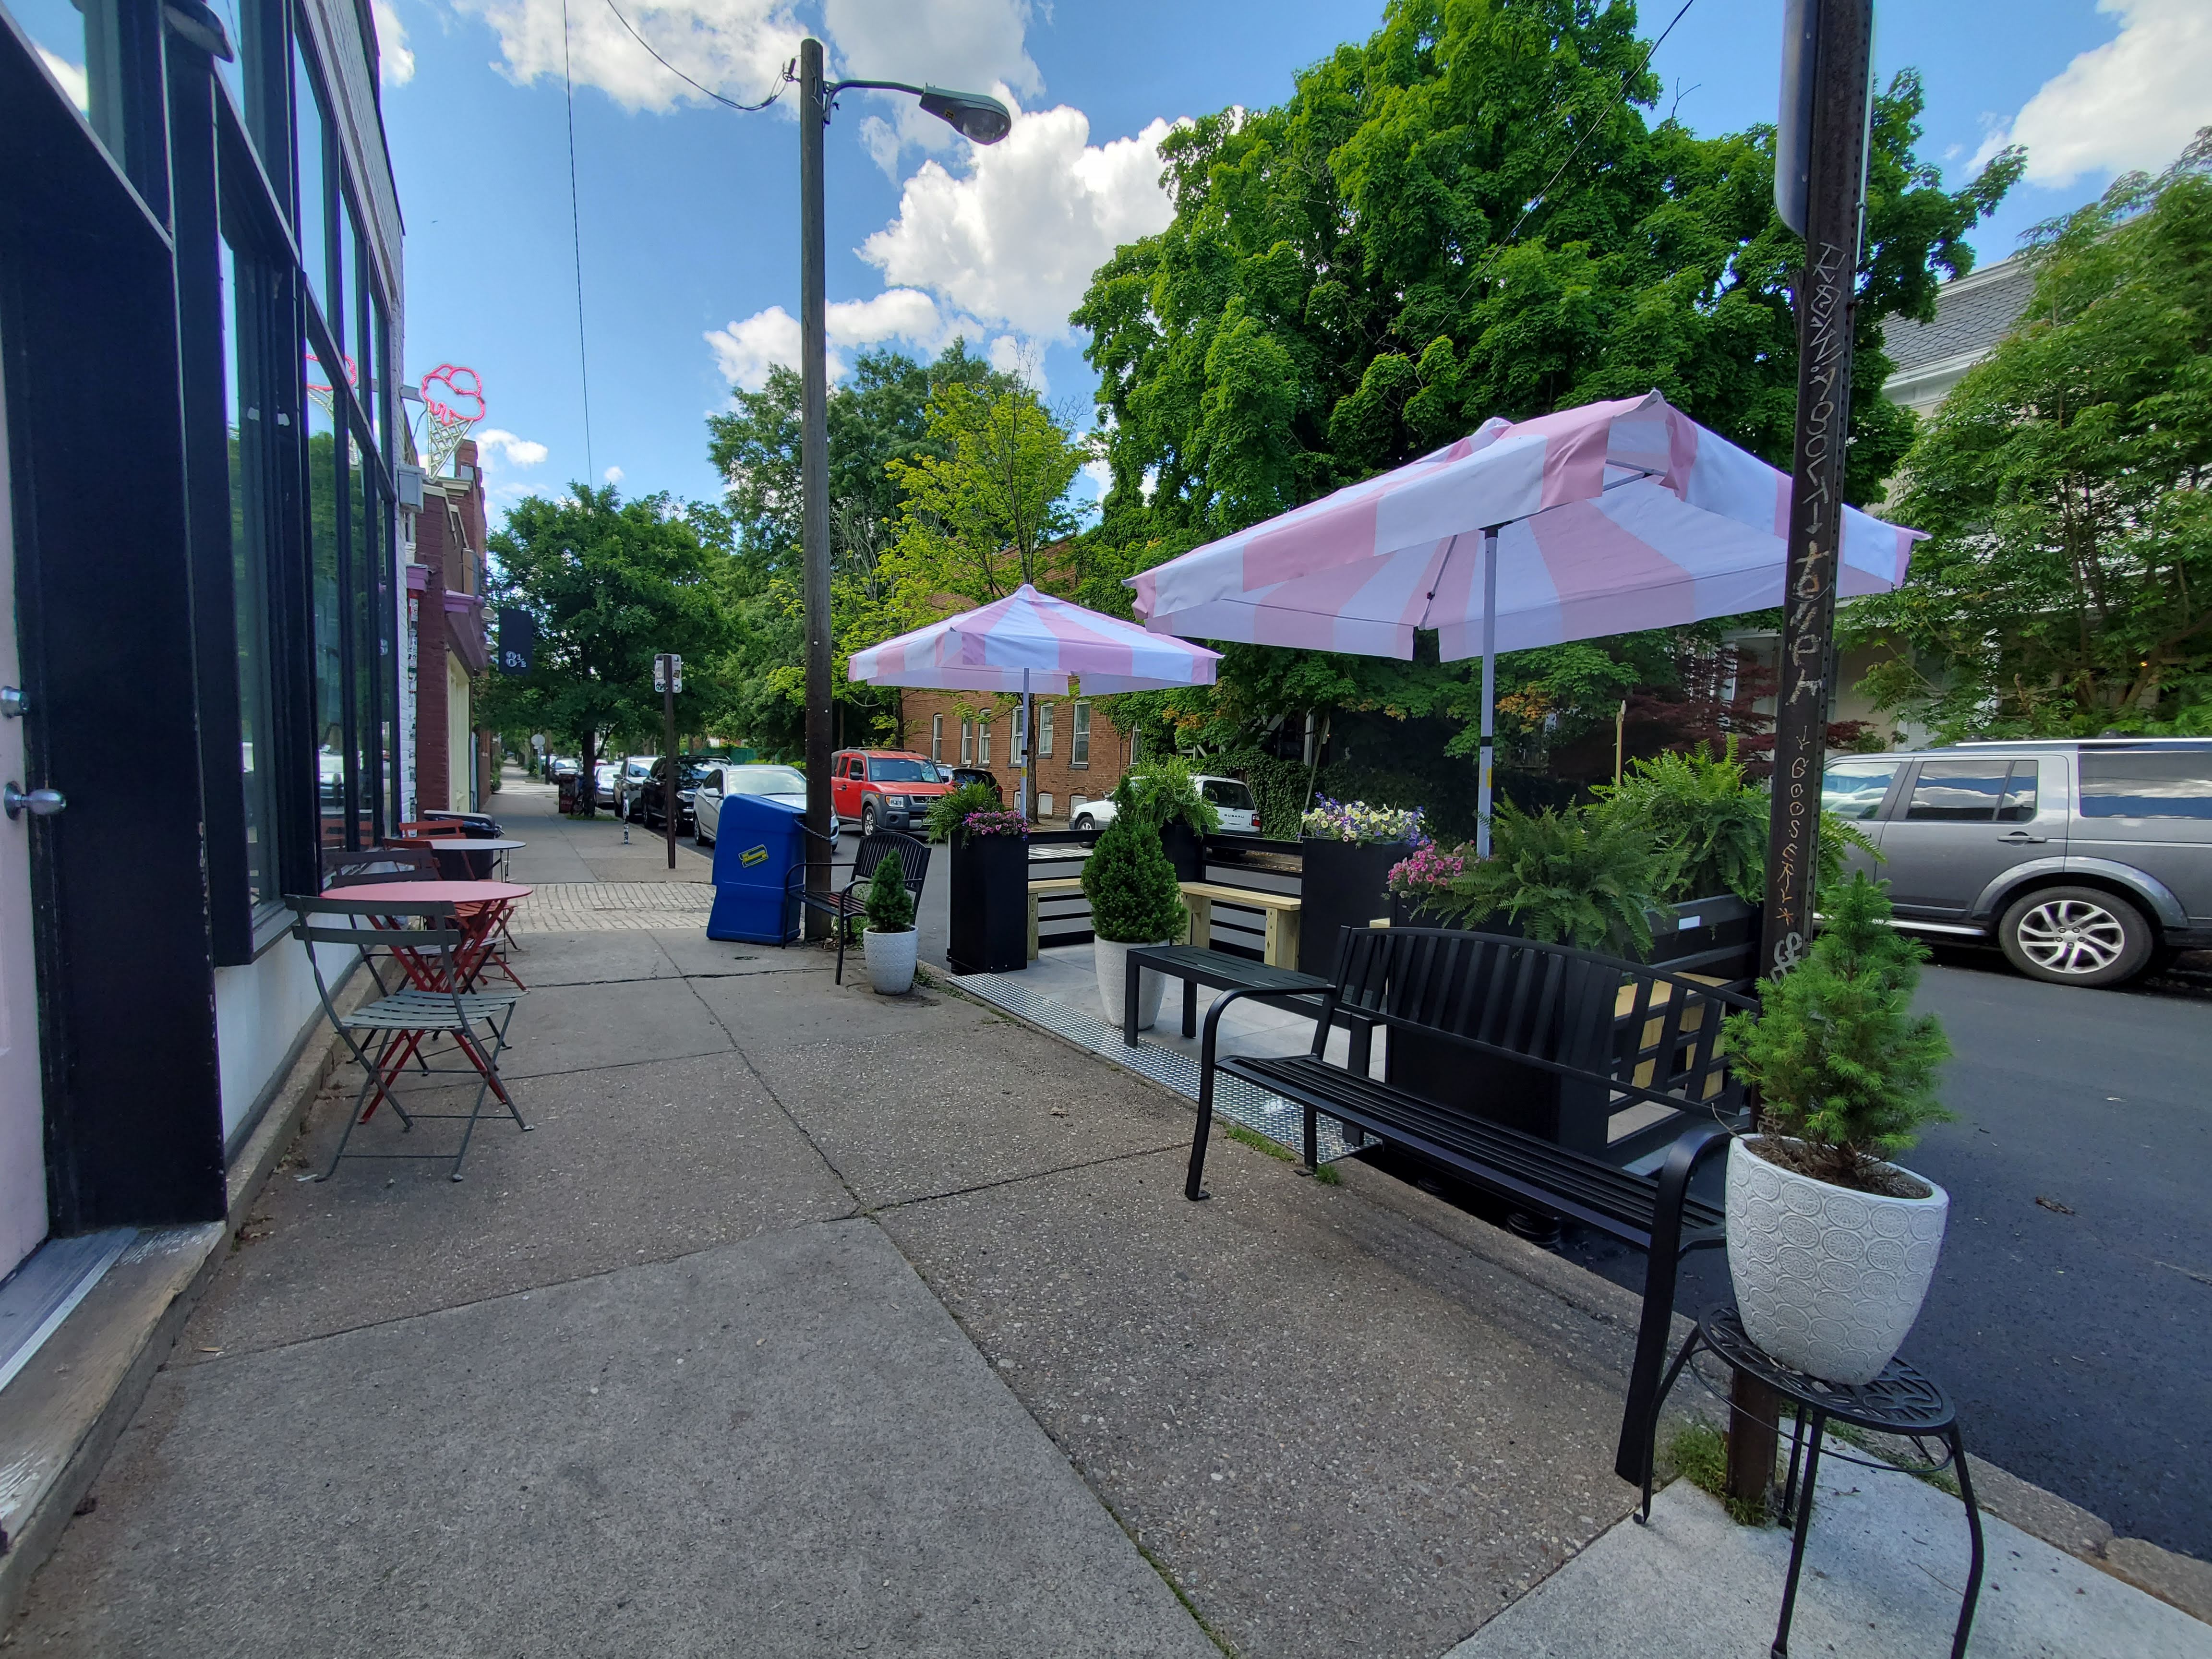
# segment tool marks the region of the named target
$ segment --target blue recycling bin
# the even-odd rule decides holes
[[[710,939],[782,945],[799,936],[798,902],[786,889],[787,873],[805,860],[802,807],[761,797],[732,793],[723,799],[716,823],[713,875],[715,894],[706,932]]]

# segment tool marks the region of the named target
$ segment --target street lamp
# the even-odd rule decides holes
[[[802,325],[802,440],[804,594],[807,630],[805,752],[808,821],[821,840],[811,840],[806,883],[810,891],[826,891],[833,849],[827,840],[832,811],[830,786],[832,670],[828,508],[823,167],[823,133],[837,94],[850,88],[902,91],[919,97],[921,106],[976,144],[995,144],[1011,131],[1012,114],[999,100],[981,94],[884,81],[824,82],[823,43],[810,37],[801,44],[799,59]],[[824,926],[818,912],[807,912],[810,934]]]

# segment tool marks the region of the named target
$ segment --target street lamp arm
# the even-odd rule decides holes
[[[925,95],[928,88],[905,83],[886,81],[854,79],[829,83],[823,88],[823,101],[826,108],[843,91],[850,89],[877,89],[904,92],[919,97]]]

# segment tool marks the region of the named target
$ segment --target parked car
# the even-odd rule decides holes
[[[832,757],[832,806],[842,820],[857,821],[863,836],[883,828],[919,831],[933,801],[951,790],[937,764],[925,757],[908,751],[864,750],[840,751]]]
[[[636,795],[657,757],[634,755],[626,757],[620,763],[616,787],[617,797],[615,805],[617,815],[627,820],[635,820],[636,815],[634,810]]]
[[[667,757],[653,757],[646,775],[638,785],[632,798],[630,818],[650,828],[665,827],[667,817],[665,804],[669,763]],[[676,757],[676,823],[678,833],[688,833],[693,827],[695,792],[707,763],[680,756]]]
[[[995,775],[988,769],[971,767],[946,767],[939,763],[939,770],[952,789],[979,782],[998,792],[1001,789]]]
[[[1938,939],[1993,940],[2018,970],[2037,979],[2078,986],[2116,986],[2180,950],[2212,946],[2212,739],[2113,738],[1972,743],[1914,752],[1832,757],[1823,777],[1823,805],[1855,822],[1880,846],[1899,927]]]
[[[1193,779],[1203,798],[1216,807],[1224,833],[1258,834],[1261,827],[1255,801],[1247,783],[1233,777],[1200,775]],[[1102,829],[1114,819],[1117,810],[1110,798],[1085,801],[1073,814],[1071,828],[1077,830]]]
[[[556,780],[562,776],[575,776],[580,772],[580,761],[575,757],[554,757],[548,761],[547,775],[550,780]]]
[[[783,764],[715,763],[704,767],[693,797],[694,837],[701,846],[712,846],[717,837],[721,805],[732,794],[758,796],[803,808],[806,805],[806,784],[804,774],[796,768]],[[831,834],[842,834],[842,823],[834,810],[831,816]]]
[[[620,767],[618,763],[609,761],[595,762],[595,781],[594,801],[597,806],[613,808],[617,804]]]

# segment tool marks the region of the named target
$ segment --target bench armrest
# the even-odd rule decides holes
[[[1677,1137],[1658,1173],[1639,1328],[1616,1458],[1616,1474],[1636,1485],[1647,1480],[1654,1449],[1662,1370],[1670,1341],[1682,1240],[1684,1211],[1692,1179],[1705,1158],[1733,1139],[1732,1132],[1715,1122],[1693,1125]]]
[[[1185,1197],[1194,1202],[1210,1196],[1202,1187],[1204,1162],[1212,1125],[1218,1024],[1223,1012],[1231,1002],[1248,997],[1286,1002],[1316,994],[1309,991],[1251,987],[1232,988],[1213,1001],[1207,1012],[1202,1032],[1200,1080],[1197,1118],[1186,1179]],[[1316,1018],[1315,1056],[1321,1055],[1331,1029],[1338,995],[1337,987],[1332,986],[1321,994],[1322,1002]]]

